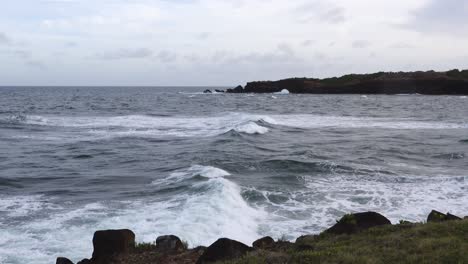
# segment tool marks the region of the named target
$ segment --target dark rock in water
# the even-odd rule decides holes
[[[363,230],[377,226],[386,225],[391,225],[391,222],[387,218],[380,214],[375,212],[366,212],[360,213],[346,215],[339,220],[334,226],[325,231],[326,233],[339,234],[350,234],[362,231]]]
[[[130,230],[124,229],[126,230],[113,230],[97,231],[94,233],[93,242],[94,249],[92,257],[92,263],[108,263],[108,260],[114,257],[119,256],[124,256],[131,252],[135,247],[135,234]]]
[[[186,247],[183,243],[177,236],[172,235],[168,235],[166,236],[161,236],[156,239],[156,247],[158,251],[166,252],[177,251],[182,251],[186,249]]]
[[[234,259],[239,258],[243,256],[249,252],[253,250],[246,245],[237,241],[232,240],[225,238],[221,238],[207,248],[203,254],[197,261],[196,263],[199,264],[211,263],[221,261],[225,261]]]
[[[221,90],[215,89],[215,92],[220,93],[224,93],[224,90]]]
[[[244,92],[244,88],[243,87],[239,85],[240,86],[235,87],[237,88],[231,89],[227,89],[226,92],[229,93],[240,93]]]
[[[212,93],[212,91],[208,89],[203,92],[203,93],[207,94],[208,93]]]
[[[268,236],[257,240],[254,242],[253,243],[253,248],[257,249],[261,249],[268,248],[270,246],[275,243],[274,239]]]
[[[70,260],[66,258],[62,257],[58,257],[56,261],[56,264],[72,264],[74,263]]]
[[[444,214],[435,210],[434,210],[428,215],[427,222],[440,222],[457,220],[461,220],[463,219],[459,217],[451,214],[450,213]]]
[[[76,264],[91,264],[91,261],[88,259],[84,259],[80,261]]]

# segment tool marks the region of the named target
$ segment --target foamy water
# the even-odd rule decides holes
[[[139,242],[152,242],[160,235],[174,234],[187,241],[190,246],[208,245],[220,237],[228,237],[249,244],[260,237],[267,235],[294,240],[300,235],[320,233],[346,213],[372,210],[384,214],[395,224],[399,219],[422,222],[433,209],[462,216],[468,211],[467,178],[468,106],[461,97],[401,96],[337,96],[315,95],[308,96],[286,95],[204,95],[195,90],[184,90],[140,88],[44,88],[40,90],[20,88],[3,91],[0,100],[0,264],[53,263],[58,256],[65,256],[77,261],[92,255],[92,235],[96,230],[126,228],[133,230]]]

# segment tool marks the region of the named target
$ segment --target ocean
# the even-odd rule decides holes
[[[128,228],[136,232],[137,242],[152,242],[160,235],[173,234],[188,242],[189,246],[208,245],[222,236],[249,244],[263,236],[293,240],[300,235],[320,233],[346,213],[365,211],[378,211],[395,223],[402,220],[423,222],[432,209],[464,216],[468,213],[468,98],[458,96],[378,95],[212,94],[201,94],[205,87],[0,87],[0,263],[54,263],[56,257],[65,256],[75,261],[91,256],[93,234],[95,230]]]

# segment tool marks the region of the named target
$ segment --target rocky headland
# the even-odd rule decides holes
[[[228,93],[276,93],[287,89],[290,93],[305,94],[387,94],[391,95],[398,94],[446,95],[468,95],[468,70],[452,70],[444,72],[427,71],[409,72],[381,72],[370,74],[351,74],[340,77],[336,77],[323,79],[309,78],[293,78],[276,81],[262,81],[250,82],[244,87],[240,86],[226,91]]]
[[[346,215],[334,225],[319,235],[307,235],[297,238],[295,242],[280,240],[276,241],[270,237],[264,237],[254,242],[251,246],[226,238],[221,238],[208,247],[198,247],[190,249],[180,238],[170,235],[158,237],[154,243],[136,244],[135,235],[131,230],[108,230],[95,232],[92,243],[94,248],[91,259],[82,259],[76,264],[143,264],[162,263],[173,264],[238,263],[420,263],[468,263],[468,218],[463,219],[455,215],[432,211],[427,218],[426,223],[414,223],[402,221],[394,226],[385,216],[375,212],[366,212]],[[58,257],[55,264],[74,264],[68,258]]]

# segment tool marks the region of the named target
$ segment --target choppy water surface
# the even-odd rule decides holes
[[[249,243],[261,236],[286,237],[291,239],[304,234],[320,232],[345,213],[368,210],[380,211],[395,222],[401,219],[421,222],[432,208],[465,216],[468,211],[468,101],[464,97],[324,95],[251,95],[198,94],[199,88],[9,88],[0,88],[0,263],[52,263],[59,254],[70,257],[75,261],[92,254],[92,234],[97,229],[126,228],[134,230],[139,241],[153,242],[158,235],[175,234],[188,241],[191,246],[208,245],[220,237],[228,237]]]

